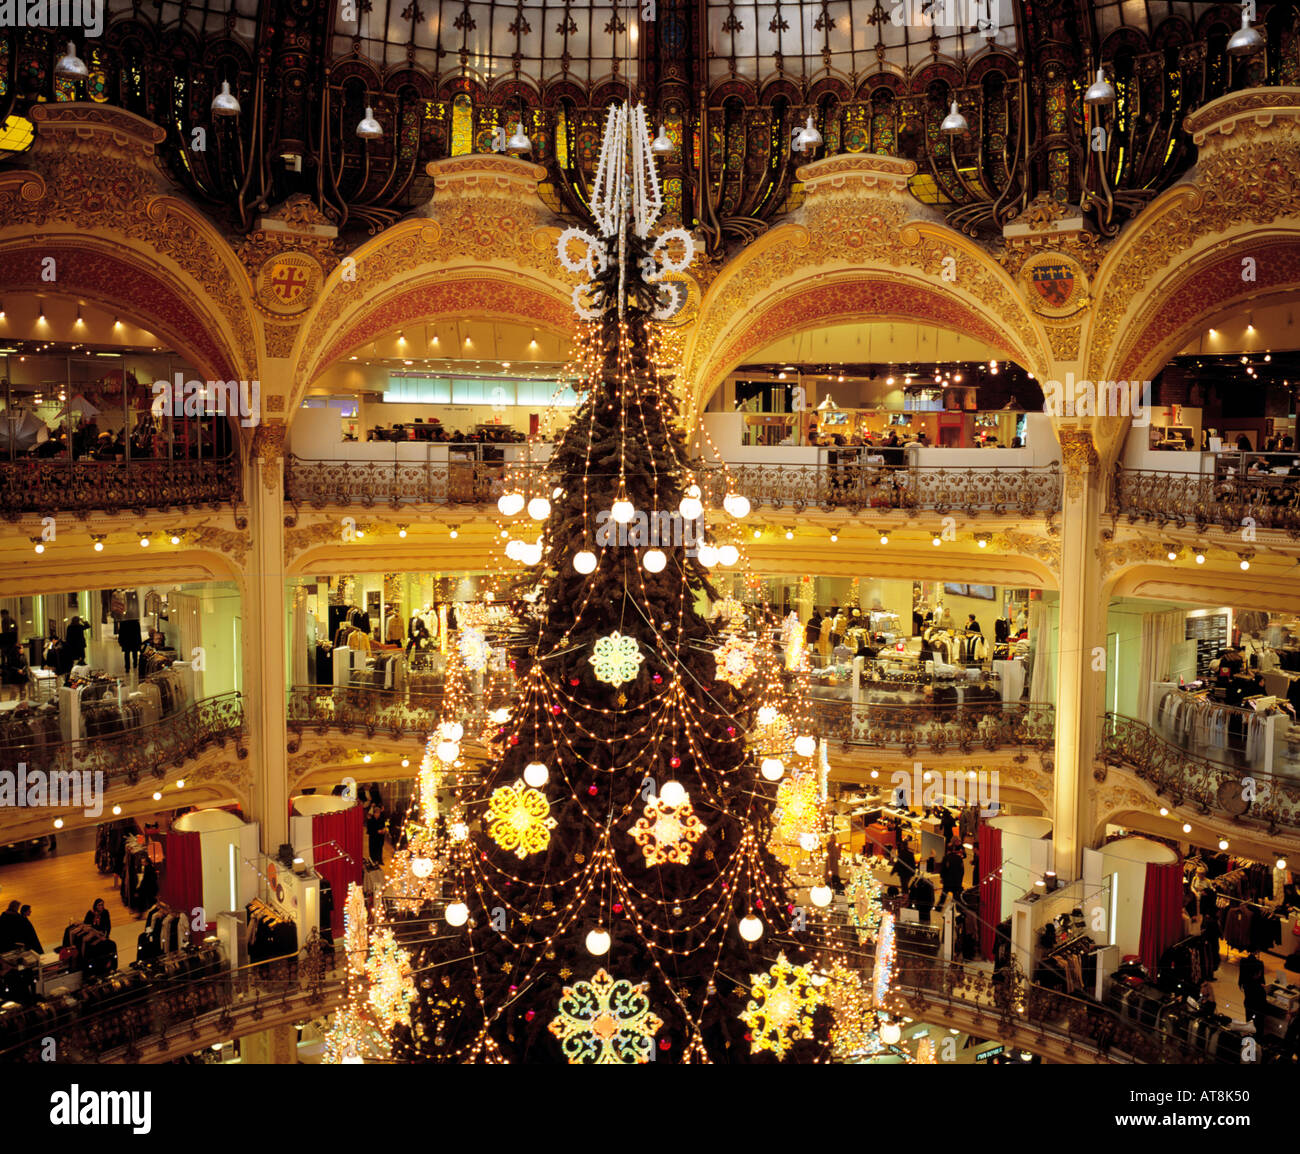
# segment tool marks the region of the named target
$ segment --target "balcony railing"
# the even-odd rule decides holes
[[[1105,765],[1129,768],[1171,802],[1171,806],[1194,805],[1203,815],[1264,824],[1271,835],[1281,829],[1300,830],[1300,780],[1226,764],[1190,752],[1158,735],[1148,724],[1109,711],[1101,720],[1101,736],[1098,757]]]
[[[207,749],[233,741],[238,758],[247,757],[244,747],[245,726],[241,693],[233,692],[200,700],[189,707],[158,722],[119,733],[74,741],[31,743],[16,738],[15,732],[0,726],[0,763],[10,766],[22,762],[31,770],[74,772],[102,772],[105,786],[132,785],[149,776],[161,781],[170,768],[178,768]]]
[[[1027,516],[1055,514],[1061,507],[1060,473],[1056,465],[1028,468],[961,468],[844,464],[773,465],[742,463],[726,469],[736,490],[748,497],[754,506],[800,512],[808,508],[856,513],[868,508]],[[309,460],[289,455],[286,471],[286,500],[296,507],[359,506],[421,504],[491,504],[502,494],[507,466],[483,462],[445,463]],[[719,466],[700,466],[697,471],[710,504],[719,508],[727,490],[727,479]],[[511,483],[522,483],[526,492],[550,490],[544,466],[510,466]]]
[[[830,701],[813,699],[811,703],[816,732],[831,743],[901,751],[908,757],[922,749],[930,753],[1017,750],[1022,756],[1030,751],[1043,755],[1054,749],[1055,733],[1054,706],[1046,703],[981,703],[974,705],[917,705],[855,704],[847,701]]]
[[[407,738],[425,739],[442,719],[443,691],[440,679],[425,688],[408,687],[400,692],[350,686],[308,685],[291,687],[288,699],[287,726],[291,735],[289,752],[296,752],[303,734],[314,732],[362,733],[369,738],[381,737],[396,740]],[[472,738],[471,724],[486,725],[488,711],[509,704],[512,692],[503,686],[481,696],[467,696],[457,719],[466,725],[466,738]]]
[[[142,514],[149,510],[179,509],[239,502],[242,496],[242,475],[238,458],[191,460],[71,461],[64,459],[35,457],[0,462],[0,516],[13,521],[23,514],[72,513],[129,510]]]
[[[769,465],[746,462],[726,467],[737,492],[744,494],[755,507],[788,508],[797,513],[807,508],[855,513],[868,509],[926,510],[940,513],[1050,515],[1061,509],[1061,480],[1058,466],[1014,468],[872,465],[854,463],[803,465]],[[706,491],[712,504],[719,506],[726,491],[723,471],[717,467],[704,470]]]
[[[1232,534],[1240,531],[1249,518],[1257,528],[1284,530],[1292,539],[1300,538],[1300,477],[1275,475],[1268,473],[1222,475],[1125,469],[1118,467],[1112,492],[1112,512],[1126,516],[1130,522],[1154,523],[1160,526],[1193,527],[1200,533],[1215,525]]]

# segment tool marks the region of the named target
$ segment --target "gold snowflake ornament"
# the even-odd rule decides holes
[[[754,644],[733,634],[728,636],[721,646],[714,650],[714,655],[717,666],[716,679],[724,681],[740,689],[754,676],[757,670],[754,658]]]
[[[596,639],[590,660],[598,680],[616,687],[633,680],[638,674],[644,659],[636,639],[630,636],[624,636],[616,631],[612,634]]]
[[[564,987],[556,1016],[549,1024],[549,1031],[558,1039],[569,1064],[640,1064],[650,1062],[656,1033],[662,1028],[664,1022],[651,1012],[646,983],[634,985],[625,979],[615,979],[602,967],[590,980]]]
[[[397,1024],[410,1022],[410,1006],[417,999],[409,952],[398,945],[392,931],[381,927],[372,936],[371,953],[366,965],[369,982],[367,1001],[376,1021],[385,1032],[391,1031]]]
[[[666,805],[659,796],[647,802],[643,815],[632,827],[632,837],[643,853],[647,867],[669,864],[688,864],[694,848],[705,829],[688,798],[678,806]]]
[[[782,951],[766,973],[752,975],[751,998],[740,1017],[749,1029],[752,1054],[770,1049],[781,1059],[798,1040],[811,1037],[814,1013],[824,1000],[820,991],[813,983],[809,965],[792,965]]]
[[[488,834],[504,850],[515,853],[521,859],[531,853],[541,852],[549,845],[550,831],[558,824],[549,815],[549,802],[539,790],[529,787],[520,779],[511,785],[498,788],[491,794],[487,815]]]

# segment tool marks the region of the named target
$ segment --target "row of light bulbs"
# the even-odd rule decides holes
[[[1283,857],[1278,857],[1275,864],[1278,870],[1286,870],[1288,866],[1287,859]],[[1220,838],[1217,844],[1220,851],[1225,851],[1229,849],[1230,843],[1227,838]],[[1187,834],[1192,833],[1193,827],[1190,823],[1184,822],[1182,826],[1182,833]],[[1161,817],[1169,817],[1170,811],[1167,806],[1161,806],[1158,812]]]
[[[97,534],[91,533],[92,550],[101,553],[104,549],[108,534]],[[149,548],[152,542],[152,535],[147,531],[137,531],[140,547]],[[165,531],[165,535],[173,546],[182,544],[183,534],[178,531]],[[46,541],[40,537],[31,537],[34,547],[34,551],[38,554],[44,554],[46,547]]]
[[[57,817],[52,822],[53,826],[56,830],[60,830],[64,828],[65,823],[63,817]],[[154,791],[151,798],[155,802],[159,802],[163,800],[163,795],[161,791]],[[120,816],[122,812],[122,808],[120,804],[115,804],[111,811],[114,816]],[[175,782],[175,788],[182,791],[185,787],[185,781],[182,777]]]
[[[1248,571],[1251,566],[1251,561],[1255,554],[1251,551],[1236,552],[1239,562],[1239,566],[1242,571]],[[1171,562],[1177,562],[1182,552],[1182,546],[1173,543],[1166,545],[1167,559]],[[1203,546],[1192,546],[1192,552],[1197,565],[1205,564],[1207,548]]]

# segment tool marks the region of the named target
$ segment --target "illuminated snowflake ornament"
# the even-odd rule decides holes
[[[688,799],[676,806],[665,804],[661,797],[654,797],[647,803],[643,815],[632,827],[632,838],[641,849],[648,867],[669,864],[688,864],[694,848],[705,829]]]
[[[376,1022],[384,1032],[389,1032],[400,1023],[410,1025],[410,1007],[417,997],[412,971],[410,954],[399,946],[390,928],[379,928],[372,937],[370,956],[365,967],[369,982],[367,1004]]]
[[[791,965],[782,951],[766,973],[751,975],[751,998],[740,1017],[749,1029],[751,1053],[769,1050],[781,1059],[798,1040],[811,1037],[815,1012],[824,1002],[823,995],[813,981],[809,965]]]
[[[663,1021],[652,1013],[647,995],[648,983],[634,985],[625,979],[616,980],[602,967],[589,981],[580,981],[564,988],[558,1006],[558,1012],[547,1028],[559,1041],[569,1064],[643,1064],[651,1060],[655,1034],[663,1027]]]
[[[473,672],[479,672],[487,667],[489,655],[486,639],[482,630],[477,628],[465,628],[460,631],[459,642],[459,650],[466,669]]]
[[[713,651],[717,667],[716,680],[725,681],[740,690],[758,671],[754,659],[755,644],[731,633],[721,646]]]
[[[850,923],[856,928],[859,945],[875,940],[884,910],[880,900],[881,888],[874,876],[869,861],[856,854],[849,864],[849,879],[845,887]]]
[[[597,639],[593,648],[593,653],[589,659],[594,668],[597,679],[605,683],[617,687],[636,678],[644,659],[636,639],[630,636],[624,636],[616,631],[612,634]]]
[[[490,797],[486,819],[489,835],[503,850],[514,853],[521,859],[531,853],[541,852],[549,845],[550,831],[558,824],[549,814],[549,802],[539,790],[528,787],[521,779],[511,785],[497,788]]]

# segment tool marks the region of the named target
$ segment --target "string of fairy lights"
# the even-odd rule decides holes
[[[379,1034],[410,1027],[416,1056],[451,1061],[505,1061],[495,1032],[557,963],[560,945],[577,936],[601,969],[564,990],[548,1026],[570,1061],[645,1061],[664,1020],[646,990],[665,994],[683,1026],[682,1060],[709,1060],[704,1025],[714,999],[739,989],[751,996],[742,1014],[750,1047],[782,1056],[811,1035],[819,1006],[838,1006],[847,1015],[831,1048],[845,1054],[876,1035],[868,1003],[881,1003],[888,986],[893,923],[883,922],[872,987],[837,954],[827,968],[786,959],[785,948],[803,948],[783,934],[794,907],[769,855],[809,876],[813,925],[827,927],[825,753],[813,734],[805,661],[785,647],[785,678],[778,655],[741,635],[745,605],[708,583],[714,567],[749,569],[744,545],[716,545],[718,531],[735,535],[750,506],[725,474],[724,520],[692,557],[649,540],[594,550],[589,526],[602,519],[623,531],[637,519],[627,484],[675,507],[683,522],[708,524],[703,493],[687,457],[672,393],[672,345],[645,313],[624,314],[620,295],[617,321],[582,325],[567,369],[581,406],[545,469],[508,469],[491,565],[520,564],[532,591],[521,628],[534,635],[512,705],[494,711],[478,737],[487,755],[482,774],[472,773],[463,745],[472,678],[485,677],[488,619],[466,624],[473,644],[450,650],[440,721],[426,744],[389,890],[397,914],[421,917],[389,922],[347,899],[349,973],[356,990],[331,1035],[329,1054],[349,1061]],[[414,950],[463,934],[477,1014],[471,1040],[447,1046],[443,1023],[464,1023],[467,1005],[454,993],[443,962],[416,966]],[[779,953],[766,972],[733,974],[720,968],[733,933],[750,946],[767,936]],[[639,983],[606,970],[616,929],[634,934],[651,969]],[[593,460],[593,445],[612,419],[617,431],[617,474]],[[710,957],[712,977],[701,990],[681,986],[682,961]],[[571,670],[576,657],[617,696],[597,700]],[[745,581],[755,597],[760,640],[777,624],[758,583]],[[617,626],[583,655],[577,637],[609,624],[612,582]],[[566,862],[547,854],[562,811],[572,854]],[[576,492],[582,533],[568,541],[572,519],[553,515]],[[594,1004],[618,1028],[596,1033],[582,1015]],[[421,993],[434,1012],[432,1035],[411,1012]],[[722,608],[722,639],[700,612],[707,600]],[[704,853],[711,864],[702,879],[678,869]],[[557,643],[545,640],[555,607],[566,613]],[[505,951],[506,991],[487,968]],[[615,795],[627,778],[645,785],[620,804]],[[618,223],[620,253],[626,245],[630,208]],[[444,929],[424,918],[442,900]],[[539,535],[528,541],[517,520],[524,513]],[[488,930],[495,953],[476,945]],[[622,687],[641,685],[635,701]]]

